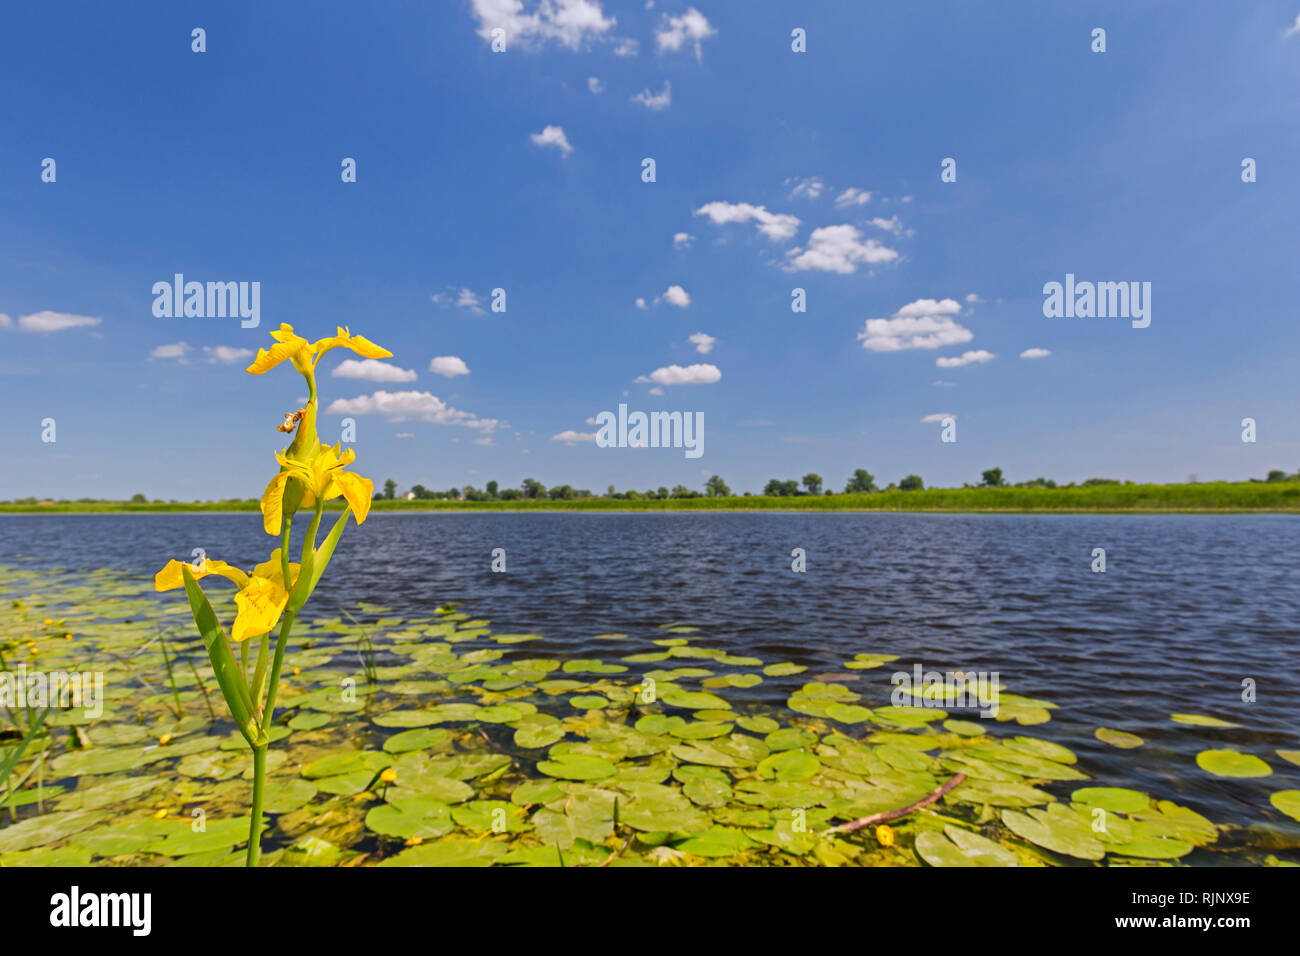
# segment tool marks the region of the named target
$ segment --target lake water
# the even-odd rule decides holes
[[[309,612],[326,617],[359,600],[383,604],[402,617],[429,616],[438,605],[454,600],[498,631],[543,633],[547,645],[528,645],[528,655],[610,656],[610,643],[590,640],[597,633],[626,632],[641,651],[669,620],[699,626],[694,643],[810,667],[799,677],[772,679],[731,696],[778,705],[801,683],[822,674],[843,674],[869,707],[887,703],[892,671],[911,668],[997,671],[1011,693],[1054,701],[1052,720],[1028,731],[1071,748],[1088,774],[1178,800],[1217,821],[1288,829],[1267,806],[1270,792],[1300,786],[1300,770],[1273,752],[1300,747],[1300,715],[1295,690],[1300,668],[1300,588],[1295,559],[1300,520],[1290,516],[973,515],[749,513],[635,514],[378,514],[348,533]],[[0,519],[0,562],[121,569],[148,579],[169,558],[189,559],[194,548],[248,568],[274,547],[255,514],[14,516]],[[1225,781],[1198,769],[1195,754],[1208,747],[1231,747],[1262,756],[1274,769],[1268,778]],[[1243,729],[1211,731],[1170,722],[1175,712],[1206,714],[1240,723]],[[1094,739],[1099,726],[1131,731],[1148,742],[1136,751],[1117,750]],[[862,652],[897,654],[900,660],[877,670],[846,672],[843,663]],[[507,573],[490,570],[494,548],[506,549]],[[794,548],[806,551],[806,572],[790,570]],[[1092,571],[1095,548],[1105,548],[1106,573]],[[1244,680],[1255,681],[1256,701],[1242,702]]]

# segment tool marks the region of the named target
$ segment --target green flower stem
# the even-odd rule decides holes
[[[254,715],[260,717],[263,685],[265,679],[267,662],[269,655],[269,631],[262,636],[250,695],[254,705]]]
[[[282,579],[286,590],[290,590],[290,571],[288,555],[292,522],[292,515],[285,517],[281,538],[281,549],[280,547],[282,570]]]
[[[274,715],[274,711],[283,661],[288,638],[296,617],[296,612],[286,611],[277,643],[268,688],[268,694],[263,723],[268,729],[268,734]]]
[[[246,867],[257,867],[260,857],[260,839],[262,828],[262,815],[268,743],[263,742],[253,748],[254,770],[254,779],[249,841],[246,862]]]

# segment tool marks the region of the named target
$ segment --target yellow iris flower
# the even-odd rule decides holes
[[[324,353],[336,347],[346,347],[366,358],[380,358],[391,357],[392,353],[359,335],[353,336],[347,328],[338,326],[336,336],[323,338],[312,344],[295,333],[291,325],[282,322],[279,330],[269,333],[276,342],[270,349],[260,349],[254,361],[246,370],[249,374],[262,374],[289,359],[303,375],[311,375]]]
[[[196,580],[213,574],[225,577],[238,586],[235,601],[238,610],[231,634],[232,639],[237,643],[270,632],[278,622],[288,602],[290,590],[297,581],[299,564],[289,563],[291,581],[287,587],[284,580],[280,549],[276,549],[267,561],[256,566],[250,575],[223,561],[204,559],[202,570],[196,570],[190,565],[191,574]],[[172,559],[155,575],[155,590],[160,592],[184,587],[183,571],[184,563]]]
[[[321,447],[304,461],[296,460],[283,453],[275,454],[282,469],[269,483],[261,500],[261,509],[266,533],[276,535],[281,531],[285,490],[290,479],[296,479],[304,489],[300,505],[304,508],[314,507],[317,501],[326,501],[343,496],[351,508],[358,526],[367,518],[373,492],[373,481],[343,469],[355,460],[355,452],[351,449],[342,452],[341,445]]]

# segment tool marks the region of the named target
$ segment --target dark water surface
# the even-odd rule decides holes
[[[887,703],[894,668],[997,670],[1008,692],[1054,701],[1052,721],[1024,731],[1062,743],[1080,755],[1080,768],[1108,785],[1136,787],[1186,804],[1217,821],[1249,824],[1281,817],[1267,805],[1270,792],[1300,786],[1300,768],[1280,760],[1273,751],[1300,747],[1300,579],[1295,568],[1300,518],[1285,516],[970,515],[751,513],[631,514],[374,514],[362,528],[350,528],[309,611],[329,617],[357,601],[379,602],[403,617],[429,617],[438,605],[455,600],[498,632],[541,632],[547,643],[529,645],[527,655],[606,656],[645,651],[659,624],[676,620],[702,628],[692,643],[810,666],[806,674],[729,694],[778,705],[801,682],[840,672],[856,652],[890,653],[901,659],[848,684],[870,707]],[[255,514],[10,516],[0,519],[0,559],[25,564],[116,568],[150,579],[168,558],[191,559],[192,548],[245,567],[264,559],[274,546]],[[1267,760],[1274,775],[1256,780],[1223,780],[1199,770],[1194,755],[1207,747],[1234,747]],[[1146,747],[1124,752],[1097,742],[1092,732],[1102,725],[1145,737]],[[1240,723],[1244,729],[1211,731],[1170,722],[1176,711],[1206,714]],[[603,632],[626,632],[633,639],[617,646],[589,639]],[[507,573],[490,572],[492,549],[506,549]],[[793,548],[806,549],[807,573],[791,572]],[[1092,572],[1093,548],[1106,550],[1106,573]],[[1257,701],[1241,701],[1246,679],[1255,681]]]

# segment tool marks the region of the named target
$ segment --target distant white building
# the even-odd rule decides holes
[[[416,500],[416,495],[413,491],[409,491],[400,497],[404,500]]]

